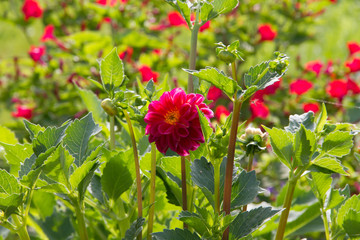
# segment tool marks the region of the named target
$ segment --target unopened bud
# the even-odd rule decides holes
[[[101,106],[109,116],[115,116],[117,114],[117,110],[116,107],[111,100],[112,99],[107,98],[105,99],[101,102]]]
[[[221,50],[218,54],[219,59],[223,61],[228,64],[232,63],[236,60],[236,56],[232,53],[228,51],[224,50]]]

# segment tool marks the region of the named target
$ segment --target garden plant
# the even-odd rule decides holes
[[[0,1],[0,239],[95,239],[154,240],[319,239],[360,239],[360,154],[358,149],[360,86],[360,33],[355,31],[359,15],[352,12],[360,9],[360,3],[355,0],[285,0],[273,1],[231,0],[157,0],[151,1],[113,0],[23,0]],[[324,24],[340,12],[344,15],[331,26]],[[328,29],[333,30],[333,39],[324,42]]]

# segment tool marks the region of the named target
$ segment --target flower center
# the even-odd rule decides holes
[[[177,121],[178,122],[180,115],[180,114],[178,110],[172,110],[168,112],[165,115],[165,122],[171,125],[176,125]]]

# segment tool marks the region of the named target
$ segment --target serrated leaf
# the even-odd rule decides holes
[[[233,238],[231,239],[239,239],[246,236],[250,234],[257,229],[266,221],[272,217],[280,211],[278,210],[274,210],[270,207],[265,208],[261,207],[248,211],[240,213],[233,221],[230,225],[229,230],[230,228],[230,234],[231,234]]]
[[[38,156],[42,153],[44,153],[49,149],[52,147],[56,147],[63,139],[65,136],[65,131],[68,126],[68,124],[66,124],[58,128],[54,127],[49,127],[43,132],[39,132],[36,137],[37,138],[33,139],[33,150],[37,157]]]
[[[345,231],[349,236],[351,239],[360,237],[360,211],[355,211],[354,209],[350,209],[346,214],[344,217],[344,222],[342,226]]]
[[[7,144],[13,145],[18,143],[18,141],[14,133],[9,129],[3,126],[0,126],[0,142]]]
[[[20,169],[21,163],[22,163],[33,154],[32,145],[30,144],[20,144],[12,145],[1,143],[0,144],[4,149],[5,151],[5,158],[10,165],[11,167],[10,169],[10,173],[17,177]]]
[[[1,195],[10,195],[16,193],[20,193],[20,186],[17,180],[13,175],[9,174],[6,170],[0,169],[0,191]]]
[[[201,236],[209,232],[209,231],[207,228],[205,220],[199,215],[196,213],[185,211],[181,211],[178,217],[178,219],[181,221],[189,225],[189,226],[194,228],[196,232],[200,234]]]
[[[71,175],[69,181],[71,185],[72,189],[77,189],[80,183],[92,170],[94,166],[98,166],[98,162],[96,161],[90,161],[86,163],[85,163],[79,167],[75,169],[75,170]]]
[[[252,86],[257,86],[259,90],[266,88],[266,87],[271,85],[278,81],[281,76],[282,75],[279,75],[275,72],[271,72],[269,68],[269,61],[267,61],[250,68],[248,72],[244,74],[244,82],[246,87],[248,88]]]
[[[49,193],[38,191],[34,191],[32,202],[34,205],[38,210],[39,215],[40,215],[42,220],[44,221],[46,217],[49,217],[53,214],[55,205],[56,205],[55,195]]]
[[[322,131],[327,121],[327,112],[324,102],[322,105],[322,110],[316,122],[316,131],[317,133]]]
[[[87,155],[88,145],[91,136],[95,135],[101,131],[101,127],[94,122],[92,115],[92,113],[86,114],[86,116],[79,120],[77,118],[66,130],[66,135],[63,141],[65,147],[75,159],[75,163],[78,167],[83,163]]]
[[[191,168],[191,172],[190,173],[192,180],[195,184],[201,188],[205,188],[211,192],[213,195],[214,193],[214,168],[210,161],[209,163],[204,156],[200,158],[202,159],[195,159],[190,168]]]
[[[357,212],[359,212],[360,210],[360,195],[354,195],[346,201],[340,208],[338,212],[337,218],[337,222],[339,226],[343,226],[344,224],[345,219],[346,215],[351,209]]]
[[[352,142],[353,136],[349,132],[337,131],[331,133],[326,136],[322,145],[322,152],[325,154],[340,157],[344,156],[350,153],[351,149],[353,146],[353,140]]]
[[[176,183],[171,180],[167,180],[170,178],[168,178],[166,173],[161,167],[157,167],[156,170],[156,175],[162,180],[166,190],[166,197],[168,200],[168,202],[177,206],[181,206],[182,199],[181,194],[181,190]]]
[[[41,173],[42,169],[43,168],[39,168],[30,171],[20,179],[20,183],[28,188],[32,188],[33,187],[35,183],[38,179]]]
[[[314,115],[311,111],[300,115],[296,114],[289,117],[289,126],[285,127],[285,130],[290,132],[293,133],[297,132],[300,128],[301,124],[307,129],[313,132],[315,130]]]
[[[141,138],[140,139],[138,145],[139,155],[141,156],[148,152],[149,147],[150,149],[150,144],[148,138],[148,136],[146,135]]]
[[[238,4],[238,0],[215,0],[210,2],[213,6],[213,10],[210,13],[208,17],[208,20],[215,18],[221,14],[225,14],[233,10]]]
[[[210,126],[209,120],[206,118],[203,112],[199,110],[198,106],[197,105],[197,109],[202,132],[205,140],[206,145],[207,144],[209,140],[212,133],[213,133],[213,129]]]
[[[80,183],[79,182],[78,189],[79,197],[80,201],[83,201],[87,188],[89,185],[96,170],[100,165],[101,164],[97,161],[94,161],[95,163],[92,167],[87,173]]]
[[[17,209],[22,203],[23,198],[24,194],[22,193],[15,193],[8,195],[5,197],[0,197],[0,210],[4,211],[5,217],[9,217],[12,214],[17,212]]]
[[[337,190],[333,189],[331,189],[328,195],[328,196],[325,200],[325,205],[324,203],[325,210],[327,210],[332,209],[336,207],[344,201],[346,197],[344,196],[340,193],[341,189]]]
[[[194,70],[189,70],[185,69],[183,70],[187,72],[190,74],[200,78],[201,79],[211,83],[212,84],[216,87],[220,89],[221,89],[231,100],[238,89],[241,89],[237,84],[232,78],[228,77],[221,71],[216,68],[206,68],[198,71]]]
[[[123,81],[124,77],[124,69],[123,64],[117,52],[116,48],[114,48],[105,58],[100,61],[100,73],[102,82],[104,89],[111,93],[112,92],[117,88],[120,87]]]
[[[344,170],[344,166],[340,165],[342,164],[335,158],[325,157],[315,160],[313,163],[313,165],[318,166],[325,169],[330,171],[330,173],[339,173],[345,175],[350,175]]]
[[[291,169],[292,161],[293,150],[292,141],[284,130],[276,128],[274,128],[270,129],[264,126],[264,129],[268,132],[270,137],[270,141],[273,151],[288,168]]]
[[[141,232],[143,228],[143,225],[145,221],[145,218],[139,218],[133,222],[128,230],[126,231],[125,236],[122,240],[136,240],[137,237]]]
[[[116,199],[120,197],[120,195],[131,187],[133,180],[131,174],[121,158],[122,154],[118,154],[111,158],[103,170],[103,174],[101,178],[101,183],[103,191],[108,195],[108,197],[116,201]]]
[[[70,193],[68,189],[63,184],[59,183],[53,183],[51,184],[50,184],[40,187],[38,190],[50,193],[67,194],[69,194]]]
[[[24,125],[30,136],[31,141],[39,132],[44,132],[46,130],[45,127],[39,126],[41,125],[34,124],[26,120],[24,120]]]
[[[258,195],[260,182],[256,180],[255,171],[248,172],[248,174],[244,169],[237,177],[234,181],[233,183],[231,195],[232,195],[231,208],[232,209],[238,208],[244,205],[251,203],[257,195]]]
[[[89,112],[92,112],[94,119],[96,122],[100,122],[102,123],[106,122],[106,114],[104,110],[101,106],[101,100],[91,91],[77,87],[77,89],[82,100]]]
[[[89,190],[92,195],[101,203],[104,204],[104,197],[102,189],[101,180],[101,179],[98,175],[94,175],[91,181]]]
[[[212,4],[206,1],[204,1],[203,0],[202,5],[200,9],[200,19],[203,25],[204,24],[209,20],[209,14],[210,14],[214,7]]]
[[[309,130],[305,129],[305,128],[301,123],[301,126],[299,130],[295,133],[294,146],[294,158],[293,160],[295,164],[295,166],[304,166],[308,165],[310,161],[315,149],[316,149],[316,138],[315,133]]]
[[[37,158],[35,154],[32,155],[23,162],[20,167],[19,176],[21,178],[25,175],[27,175],[31,170],[31,169],[35,163],[36,162],[36,158]]]
[[[243,102],[250,98],[258,89],[258,87],[256,86],[252,86],[244,90],[238,91],[238,98]]]
[[[331,176],[328,174],[327,174],[312,172],[311,175],[311,180],[308,181],[315,195],[319,201],[321,205],[321,207],[324,207],[324,204],[326,196],[327,191],[329,190],[331,186],[332,180]]]
[[[181,229],[177,228],[173,230],[166,229],[165,228],[163,232],[157,232],[152,234],[153,238],[153,239],[158,240],[200,240],[202,239],[195,233],[191,233],[189,230],[185,229]]]

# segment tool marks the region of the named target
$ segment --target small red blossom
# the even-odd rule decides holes
[[[313,61],[311,61],[305,64],[305,70],[308,71],[316,73],[316,74],[318,77],[321,72],[323,65],[321,61],[317,60]]]
[[[218,88],[214,86],[211,86],[209,89],[207,96],[207,99],[210,100],[216,101],[217,100],[222,96],[222,90],[221,90]]]
[[[333,61],[329,60],[327,64],[324,72],[325,74],[330,76],[332,75],[334,71],[333,66]]]
[[[176,11],[173,11],[168,13],[168,20],[171,26],[176,26],[187,25],[186,21],[185,20],[180,13]]]
[[[219,122],[223,119],[229,116],[230,114],[229,110],[224,106],[223,105],[219,105],[218,107],[217,105],[215,112],[215,116],[218,122],[219,120]]]
[[[208,21],[202,25],[199,29],[200,32],[202,32],[209,28],[210,28],[210,21]]]
[[[347,81],[341,79],[339,80],[334,80],[327,86],[326,91],[330,96],[334,98],[338,98],[340,101],[344,98],[343,97],[347,95],[348,91],[348,86]]]
[[[303,107],[304,112],[308,112],[311,111],[315,113],[317,113],[320,109],[319,104],[317,103],[305,103],[302,105]]]
[[[356,82],[349,78],[348,77],[347,83],[347,87],[348,91],[350,91],[354,94],[359,94],[360,92],[360,88]]]
[[[116,5],[117,1],[118,0],[97,0],[96,3],[104,6],[108,5],[112,7]]]
[[[252,117],[253,119],[256,118],[266,119],[269,115],[269,110],[267,106],[261,101],[254,101],[250,103],[250,109],[252,113]]]
[[[41,38],[41,41],[44,42],[51,40],[56,40],[56,38],[54,34],[54,29],[55,29],[53,25],[47,25],[44,30],[44,32]]]
[[[263,101],[264,99],[263,97],[266,95],[271,95],[275,94],[277,90],[280,86],[281,82],[281,77],[278,81],[273,84],[269,86],[264,89],[256,91],[257,92],[253,95],[252,99],[257,99]]]
[[[360,71],[360,58],[355,58],[351,61],[349,61],[345,63],[345,66],[349,68],[350,72],[355,72]]]
[[[16,118],[24,118],[28,120],[30,120],[32,117],[33,113],[33,109],[29,108],[25,106],[19,105],[18,107],[17,105],[17,110],[16,112],[12,112],[12,116]]]
[[[305,93],[310,90],[313,86],[312,82],[309,81],[304,79],[297,79],[297,80],[291,83],[290,86],[290,93],[292,94],[301,95]]]
[[[119,54],[120,59],[121,59],[127,62],[131,62],[132,61],[131,59],[133,52],[133,48],[129,47],[127,49]]]
[[[33,17],[35,18],[39,18],[42,16],[43,12],[43,11],[39,4],[36,0],[25,0],[23,5],[22,7],[22,11],[24,15],[26,22],[29,18]]]
[[[28,52],[30,56],[33,60],[34,62],[38,62],[40,61],[42,56],[45,55],[46,50],[45,46],[38,46],[40,47],[31,46],[30,51]]]
[[[360,44],[356,43],[358,42],[352,41],[350,42],[348,42],[347,45],[350,55],[352,55],[358,52],[360,52]]]
[[[151,68],[149,66],[143,65],[139,68],[139,70],[142,76],[142,82],[147,82],[151,80],[152,78],[154,82],[157,82],[157,78],[159,77],[159,73],[155,72],[153,72]]]
[[[276,29],[275,31],[270,24],[261,24],[258,28],[258,33],[259,33],[261,38],[260,41],[270,41],[274,40],[277,35]]]
[[[144,134],[149,135],[149,142],[155,142],[157,148],[160,152],[165,154],[169,148],[173,151],[182,156],[186,156],[189,155],[189,150],[194,151],[204,142],[204,138],[201,129],[197,107],[202,111],[208,120],[214,116],[213,112],[208,107],[204,102],[204,97],[199,94],[186,94],[185,91],[180,88],[175,88],[169,92],[165,92],[160,98],[159,101],[152,101],[149,106],[149,110],[144,119],[147,124]]]

